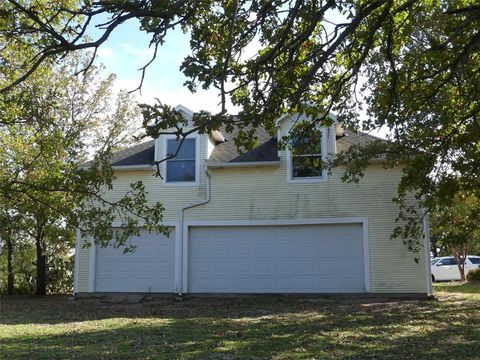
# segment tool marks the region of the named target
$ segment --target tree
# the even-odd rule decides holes
[[[80,229],[82,235],[93,237],[95,242],[106,245],[114,238],[118,245],[123,245],[130,236],[139,232],[139,225],[142,220],[147,230],[165,231],[161,223],[162,205],[148,203],[143,184],[133,183],[131,191],[117,201],[113,201],[104,196],[105,189],[111,188],[114,177],[108,158],[115,147],[129,145],[135,129],[136,110],[129,95],[122,91],[116,96],[112,90],[114,76],[103,77],[100,69],[92,66],[80,75],[73,75],[81,67],[85,67],[85,57],[79,53],[65,58],[63,62],[52,67],[45,67],[10,92],[0,96],[0,106],[4,109],[0,129],[0,206],[8,216],[14,214],[18,219],[9,227],[10,233],[20,233],[34,242],[36,251],[36,295],[46,294],[48,280],[47,267],[51,260],[46,257],[48,253],[58,256],[50,250],[61,249],[58,259],[73,246],[76,228]],[[111,223],[115,218],[123,222],[120,230],[111,228]],[[80,166],[93,151],[94,157],[89,167]],[[12,254],[11,237],[4,236],[9,256]]]
[[[347,163],[346,180],[358,181],[369,159],[383,157],[388,167],[403,162],[405,168],[397,200],[402,208],[398,218],[407,226],[395,232],[413,252],[421,247],[420,225],[424,212],[407,203],[407,194],[414,192],[422,206],[432,208],[441,203],[450,204],[459,190],[478,192],[480,182],[477,170],[480,166],[480,124],[478,120],[480,84],[480,7],[475,0],[386,0],[349,0],[340,2],[331,0],[225,1],[203,0],[137,1],[69,1],[62,4],[10,0],[1,7],[6,15],[0,27],[0,36],[6,43],[35,48],[32,56],[22,58],[14,74],[2,88],[5,93],[33,74],[44,61],[54,61],[69,52],[87,48],[96,50],[122,22],[134,18],[140,20],[140,29],[151,35],[151,46],[156,50],[165,40],[165,35],[177,27],[190,34],[191,54],[184,59],[181,69],[187,78],[186,85],[192,92],[200,87],[217,89],[220,96],[219,112],[215,114],[202,111],[193,116],[195,128],[186,130],[178,113],[163,104],[142,107],[147,135],[154,137],[164,133],[173,133],[183,138],[193,131],[207,132],[224,124],[243,128],[236,140],[237,146],[249,148],[255,144],[253,128],[263,126],[274,134],[276,120],[283,115],[307,114],[310,120],[306,125],[293,129],[291,136],[314,129],[317,124],[331,125],[330,112],[336,112],[345,126],[365,131],[386,127],[391,133],[390,141],[354,147],[330,164]],[[100,27],[103,32],[97,39],[85,39],[84,35],[99,17],[104,18],[110,16]],[[227,99],[242,108],[235,119],[226,112]],[[246,58],[244,50],[251,46],[259,48],[254,56]],[[140,83],[145,75],[149,63],[142,69]]]
[[[0,271],[7,276],[0,277],[0,291],[7,294],[22,293],[29,294],[34,293],[36,284],[35,277],[36,271],[35,256],[36,258],[35,249],[31,240],[25,233],[18,231],[18,227],[15,225],[15,232],[9,233],[9,238],[2,237],[0,240]],[[7,243],[10,242],[11,247]]]
[[[14,290],[14,268],[13,264],[14,244],[14,237],[12,233],[12,224],[19,219],[6,209],[2,207],[0,210],[0,245],[2,244],[6,248],[7,258],[7,267],[6,271],[7,275],[7,280],[6,291],[8,295],[13,294]]]
[[[480,248],[480,199],[474,194],[462,192],[456,195],[451,206],[437,208],[431,215],[432,238],[434,243],[440,244],[447,249],[448,253],[454,256],[459,269],[462,281],[465,281],[465,260],[467,256],[472,250]]]

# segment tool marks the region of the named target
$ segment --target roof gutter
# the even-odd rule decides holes
[[[155,166],[146,164],[142,164],[140,165],[113,165],[110,167],[114,170],[120,171],[125,170],[155,170]]]
[[[246,162],[207,162],[206,165],[207,168],[240,168],[263,167],[276,167],[280,166],[280,161],[278,160],[276,161],[268,161]]]
[[[146,164],[141,164],[137,165],[113,165],[111,166],[112,170],[120,171],[141,170],[156,170],[156,169],[154,165]],[[88,170],[92,167],[90,166],[85,166],[81,165],[83,166],[79,166],[80,169]]]
[[[180,220],[179,249],[179,253],[178,257],[180,261],[179,274],[179,284],[176,284],[176,291],[179,296],[183,295],[183,272],[184,260],[183,262],[184,247],[189,245],[185,243],[187,239],[184,239],[184,234],[187,233],[184,229],[184,224],[185,210],[209,203],[211,196],[211,178],[209,173],[207,167],[205,167],[206,183],[206,198],[198,203],[190,204],[183,207],[180,211]]]

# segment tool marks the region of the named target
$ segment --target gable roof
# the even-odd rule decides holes
[[[219,162],[223,163],[230,162],[254,162],[277,161],[279,160],[278,153],[277,142],[264,128],[256,128],[255,135],[258,139],[259,145],[250,151],[241,154],[238,150],[233,140],[228,141],[228,139],[233,139],[238,135],[239,129],[234,129],[231,133],[227,133],[223,128],[221,133],[226,135],[227,141],[219,144],[214,148],[209,158],[209,162]]]
[[[336,147],[338,153],[345,151],[349,148],[354,145],[366,145],[370,143],[378,141],[387,142],[387,140],[365,133],[357,132],[352,131],[348,129],[344,129],[344,136],[337,139]]]
[[[264,128],[257,128],[255,134],[259,141],[259,145],[252,150],[241,154],[238,150],[233,140],[238,135],[238,128],[228,134],[223,128],[220,132],[226,136],[227,141],[217,144],[208,159],[209,163],[251,163],[272,162],[279,161],[278,152],[277,139],[272,137]],[[111,157],[110,162],[112,166],[125,166],[154,165],[155,140],[150,140],[116,152]],[[365,133],[356,133],[345,128],[345,136],[337,139],[337,152],[341,152],[346,150],[353,145],[364,145],[376,141],[388,141]]]
[[[155,140],[150,140],[122,150],[115,152],[112,156],[110,160],[112,166],[119,166],[142,165],[150,165],[154,163]]]

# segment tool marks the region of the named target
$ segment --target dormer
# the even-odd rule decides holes
[[[317,160],[336,155],[337,151],[341,152],[356,144],[360,144],[379,140],[367,134],[353,132],[342,127],[333,115],[334,124],[330,127],[319,128],[318,142],[312,141],[313,146],[301,152],[295,154],[291,149],[279,150],[277,139],[281,138],[287,134],[296,121],[301,121],[303,117],[290,115],[281,118],[277,123],[278,134],[274,137],[263,128],[257,128],[254,135],[258,140],[258,144],[254,149],[241,154],[235,145],[234,140],[239,130],[234,128],[230,134],[224,128],[205,134],[192,133],[182,142],[182,146],[176,157],[162,162],[159,167],[163,183],[167,186],[200,186],[204,168],[226,168],[285,167],[285,176],[289,183],[319,182],[326,181],[326,174],[317,164]],[[156,170],[155,163],[164,159],[170,154],[176,153],[180,142],[174,135],[163,135],[158,138],[115,153],[111,160],[113,168],[117,171],[142,170]],[[181,112],[186,120],[191,120],[194,113],[183,105],[178,105],[175,109]],[[300,144],[304,139],[296,139]],[[311,168],[307,163],[312,163]]]
[[[160,166],[163,181],[166,186],[198,186],[200,181],[202,164],[209,157],[216,145],[225,141],[225,138],[220,131],[213,131],[208,134],[200,134],[196,132],[189,135],[183,139],[177,139],[176,135],[165,134],[158,137],[155,141],[155,162],[163,161]],[[192,121],[193,111],[182,105],[176,105],[175,110],[179,111],[188,122],[187,129],[193,127]]]
[[[334,153],[336,139],[334,133],[334,127],[317,126],[317,128],[310,131],[305,135],[298,134],[294,137],[290,138],[289,145],[282,153],[286,159],[286,168],[287,182],[295,184],[320,182],[324,182],[328,180],[327,170],[324,168],[324,164],[330,154]],[[291,136],[291,131],[302,124],[311,122],[311,118],[305,115],[300,114],[284,115],[277,121],[278,137],[282,138],[287,136]],[[332,121],[337,120],[332,117]]]

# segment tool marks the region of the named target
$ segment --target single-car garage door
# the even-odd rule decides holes
[[[335,224],[330,225],[257,226],[195,227],[190,228],[189,247],[189,271],[188,284],[189,292],[196,293],[357,293],[365,291],[364,282],[362,224]]]
[[[142,231],[139,237],[136,237],[131,240],[133,244],[137,246],[135,252],[123,254],[123,248],[118,248],[108,247],[104,248],[97,246],[96,253],[96,265],[95,292],[174,292],[174,251],[175,235],[173,229],[168,237],[154,232],[150,233]]]

